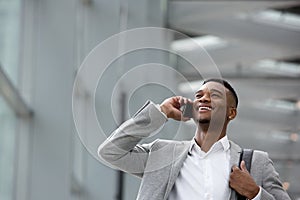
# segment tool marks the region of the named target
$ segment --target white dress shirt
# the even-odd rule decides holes
[[[191,146],[187,157],[183,164],[183,165],[173,187],[170,193],[168,200],[229,200],[231,192],[229,185],[229,179],[231,168],[229,165],[230,159],[230,155],[229,142],[227,136],[225,136],[213,145],[207,153],[201,150],[201,149],[194,140]],[[259,194],[252,200],[259,200],[261,195],[261,188]]]

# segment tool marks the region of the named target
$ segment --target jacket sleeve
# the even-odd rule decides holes
[[[142,177],[146,166],[146,164],[151,147],[154,142],[149,144],[142,144],[144,145],[137,144],[144,138],[146,138],[158,132],[162,127],[167,120],[167,119],[156,107],[151,101],[147,101],[145,105],[130,119],[125,122],[118,128],[99,146],[98,151],[98,156],[110,164],[116,167],[121,170],[132,174],[137,176]]]
[[[266,154],[266,161],[264,165],[262,176],[263,176],[262,191],[261,200],[290,200],[290,198],[286,191],[283,189],[282,184],[279,178],[279,174],[276,171],[270,158],[269,158],[267,152]]]

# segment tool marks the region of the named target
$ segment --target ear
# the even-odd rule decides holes
[[[231,120],[232,120],[236,117],[237,113],[237,109],[234,107],[230,107],[229,110],[228,119]]]

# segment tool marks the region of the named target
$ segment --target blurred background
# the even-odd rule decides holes
[[[103,136],[108,136],[120,123],[134,114],[148,98],[159,104],[166,97],[179,94],[192,98],[194,89],[199,87],[204,77],[221,77],[227,79],[237,91],[240,101],[237,118],[232,122],[228,131],[228,137],[238,143],[243,147],[267,151],[272,159],[286,190],[294,200],[300,200],[300,44],[300,3],[296,1],[241,1],[111,0],[0,0],[0,200],[7,200],[131,200],[136,198],[140,180],[112,169],[101,163],[96,156],[96,148],[102,141]],[[116,34],[135,28],[147,30],[135,40],[149,40],[156,44],[156,48],[144,48],[135,50],[118,57],[104,68],[98,68],[103,72],[99,78],[95,92],[86,87],[88,80],[81,80],[81,87],[73,93],[73,85],[80,67],[84,60],[97,45]],[[156,137],[182,140],[192,138],[195,128],[191,122],[185,123],[180,126],[171,119],[161,132],[149,140]],[[121,39],[106,52],[121,52],[136,41]],[[92,105],[95,109],[102,132],[90,125],[90,110],[86,108]],[[79,118],[75,127],[72,109],[74,99],[78,100],[77,108]],[[173,31],[163,31],[159,34],[152,34],[145,27],[167,28]]]

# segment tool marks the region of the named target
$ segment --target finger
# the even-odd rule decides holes
[[[185,97],[180,96],[180,101],[179,101],[181,105],[181,106],[186,104],[190,102],[192,103],[193,102],[189,99]]]
[[[186,103],[190,102],[188,103],[194,103],[193,100],[189,99],[186,100],[189,101]]]
[[[247,168],[246,167],[245,161],[243,160],[242,159],[240,166],[241,170],[243,171],[247,171],[248,172]]]
[[[193,103],[191,100],[185,97],[183,97],[184,103],[183,101],[184,104]]]
[[[181,96],[177,96],[173,98],[173,106],[176,108],[180,108],[181,106]]]
[[[180,96],[179,99],[180,106],[184,105],[185,104],[185,100],[184,97]]]
[[[181,97],[181,102],[179,102],[183,105],[187,104],[186,103],[186,98],[185,97]]]
[[[182,114],[181,110],[175,109],[173,109],[172,114],[173,117],[172,118],[179,121],[183,121],[184,118]]]
[[[190,120],[192,118],[186,117],[182,117],[182,119],[181,120],[185,122]]]
[[[239,171],[240,170],[238,166],[235,165],[232,167],[232,171],[237,171],[238,170]]]

